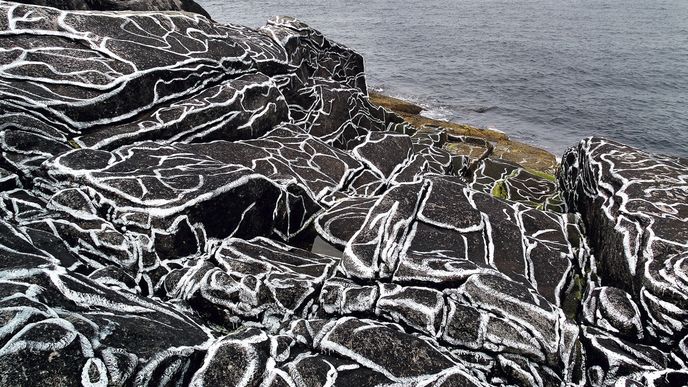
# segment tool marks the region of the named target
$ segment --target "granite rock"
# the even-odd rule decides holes
[[[451,134],[440,126],[415,127],[398,115],[370,102],[362,56],[293,18],[276,16],[260,29],[214,23],[193,1],[61,1],[48,4],[38,1],[0,2],[0,319],[0,385],[82,385],[402,386],[538,386],[677,385],[686,383],[688,283],[687,160],[648,153],[603,139],[587,139],[564,155],[557,181],[513,162],[499,143]]]

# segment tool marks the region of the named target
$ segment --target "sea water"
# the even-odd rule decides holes
[[[410,100],[423,105],[428,116],[500,130],[519,140],[543,147],[558,155],[585,136],[598,135],[660,153],[688,157],[688,0],[603,0],[595,1],[561,0],[433,0],[414,1],[368,0],[297,1],[197,0],[217,21],[260,27],[272,15],[287,15],[296,17],[322,32],[328,37],[364,55],[369,86],[386,94]]]

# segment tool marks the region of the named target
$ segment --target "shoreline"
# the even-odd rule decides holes
[[[371,91],[368,97],[373,104],[387,109],[402,117],[408,123],[419,128],[426,127],[440,127],[446,129],[448,134],[477,138],[490,142],[493,146],[492,156],[516,163],[527,169],[551,175],[555,174],[559,164],[555,155],[545,149],[513,140],[504,132],[480,128],[470,125],[429,118],[422,116],[424,108],[412,102]],[[446,147],[452,153],[474,155],[475,144],[467,146],[451,141]]]

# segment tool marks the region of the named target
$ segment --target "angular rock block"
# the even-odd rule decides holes
[[[379,283],[375,285],[360,285],[350,280],[335,278],[326,282],[321,293],[320,302],[326,314],[338,316],[363,316],[398,324],[411,332],[417,332],[428,338],[435,338],[442,347],[455,351],[487,352],[494,363],[499,363],[503,356],[518,360],[519,365],[510,361],[505,363],[501,367],[491,366],[482,373],[480,379],[492,383],[501,378],[512,380],[532,380],[550,378],[559,384],[563,381],[570,383],[581,380],[583,376],[583,352],[579,338],[579,329],[573,321],[567,320],[562,310],[533,294],[531,289],[509,279],[494,270],[488,273],[471,275],[459,288],[448,287],[441,290],[425,287]],[[511,373],[522,374],[518,378]]]
[[[580,212],[587,226],[589,239],[600,266],[597,271],[604,283],[627,291],[640,308],[644,331],[672,349],[686,335],[688,316],[688,207],[687,175],[688,160],[652,154],[602,138],[588,138],[567,152],[563,157],[559,180],[570,208]]]
[[[261,321],[269,325],[272,320],[281,321],[288,318],[305,314],[316,298],[325,280],[332,275],[337,263],[336,259],[315,254],[263,238],[257,238],[249,241],[234,239],[226,239],[213,256],[188,262],[186,267],[174,270],[163,279],[164,296],[169,299],[180,299],[188,302],[192,308],[209,321],[228,324],[241,320]]]
[[[414,130],[399,117],[382,108],[371,104],[366,95],[359,88],[347,88],[336,82],[317,79],[313,85],[307,84],[301,87],[290,86],[290,91],[282,90],[290,105],[295,105],[308,112],[298,123],[308,128],[310,134],[340,149],[351,150],[365,141],[365,137],[372,131],[390,131],[407,134]]]
[[[324,204],[330,204],[339,197],[346,197],[351,190],[351,180],[358,174],[362,173],[366,167],[352,156],[290,126],[280,126],[259,139],[233,142],[221,141],[200,144],[176,145],[182,149],[206,156],[223,163],[241,165],[251,169],[290,189],[294,192],[303,191],[311,198]]]
[[[600,287],[592,290],[584,306],[584,315],[587,322],[592,325],[608,331],[621,337],[625,337],[634,340],[641,340],[644,336],[641,314],[639,308],[629,294],[620,289],[611,287]]]
[[[75,143],[83,148],[104,149],[109,150],[132,143],[149,140],[172,142],[207,142],[215,140],[236,140],[258,138],[281,123],[289,121],[289,109],[283,96],[272,79],[261,73],[250,73],[224,82],[216,86],[205,88],[200,92],[181,101],[173,102],[153,111],[145,117],[117,125],[109,125],[99,129],[94,129],[74,139]]]
[[[555,180],[555,176],[529,171],[514,163],[499,159],[487,158],[477,164],[469,180],[471,188],[491,194],[496,197],[513,201],[544,210],[558,212],[566,212],[565,204]]]
[[[340,200],[326,211],[321,213],[315,220],[315,226],[318,233],[325,240],[334,245],[343,249],[365,222],[369,211],[378,199],[377,197],[353,197]]]
[[[0,380],[3,385],[73,385],[81,383],[106,384],[111,383],[115,385],[157,383],[168,378],[182,380],[189,376],[189,367],[197,353],[209,343],[211,338],[204,329],[189,317],[160,302],[110,290],[79,274],[67,274],[54,256],[34,246],[37,242],[26,233],[0,221],[0,241],[4,256],[0,263],[0,291],[2,295],[0,307],[3,323],[0,357]],[[50,242],[54,245],[60,242],[53,238]]]
[[[364,63],[361,55],[324,37],[319,31],[315,30],[299,20],[285,16],[278,16],[269,19],[266,26],[262,27],[259,31],[270,37],[281,46],[286,53],[290,65],[297,69],[296,73],[301,81],[305,83],[314,79],[329,79],[349,88],[357,89],[367,95],[367,90],[364,72]]]
[[[325,353],[344,358],[383,375],[393,382],[410,385],[431,383],[448,378],[453,374],[459,380],[465,380],[469,386],[477,386],[486,385],[470,374],[469,370],[454,361],[439,348],[437,344],[405,333],[393,324],[384,324],[371,320],[347,317],[338,319],[294,321],[284,333],[295,337],[303,343],[319,353]]]
[[[434,281],[438,283],[460,283],[467,276],[486,268],[496,269],[518,281],[529,284],[552,303],[561,305],[573,281],[580,256],[588,254],[585,247],[571,244],[569,233],[578,233],[576,218],[537,210],[518,204],[510,204],[470,189],[457,178],[430,176],[420,183],[398,185],[385,192],[370,208],[364,218],[362,207],[342,208],[334,207],[330,216],[327,212],[319,218],[329,223],[327,228],[320,226],[324,240],[347,241],[341,269],[349,276],[363,279],[386,278],[406,283]],[[354,217],[365,221],[355,233],[348,232],[345,224],[336,224]],[[444,269],[445,275],[435,272],[433,266]],[[453,264],[462,270],[449,269]]]
[[[308,203],[308,197],[299,198],[301,208],[291,208],[293,195],[264,176],[240,165],[224,163],[207,156],[190,152],[176,146],[147,142],[139,145],[126,147],[114,152],[84,149],[72,151],[53,160],[49,166],[49,173],[53,178],[88,186],[102,196],[102,205],[106,206],[113,223],[123,227],[142,230],[168,230],[184,217],[193,225],[201,225],[207,237],[221,238],[234,235],[243,236],[270,235],[274,232],[289,236],[292,231],[288,216],[294,216],[304,221],[308,219],[307,210],[315,204]]]
[[[53,121],[77,131],[100,125],[126,120],[145,110],[164,102],[197,92],[225,78],[230,74],[241,74],[253,71],[255,67],[248,49],[237,44],[231,35],[245,32],[211,23],[208,19],[181,13],[82,13],[3,2],[0,6],[0,28],[11,38],[3,40],[13,54],[4,61],[14,64],[2,70],[1,106],[11,112],[26,114],[45,122]],[[269,47],[271,40],[254,33],[254,38]],[[27,33],[32,34],[30,39],[15,39]]]
[[[145,1],[137,0],[120,1],[106,0],[89,1],[87,2],[76,0],[54,0],[50,1],[44,0],[19,0],[18,3],[30,4],[53,7],[65,10],[84,10],[107,11],[122,11],[126,10],[139,11],[184,11],[197,13],[209,18],[209,15],[202,7],[192,0],[149,0]]]

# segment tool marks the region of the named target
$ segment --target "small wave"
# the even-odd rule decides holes
[[[369,85],[368,87],[369,91],[372,91],[378,93],[383,93],[385,90],[383,85]]]
[[[491,131],[500,133],[505,134],[507,134],[502,130],[498,129],[494,127],[489,127],[489,125],[486,129],[490,130]]]
[[[429,107],[425,104],[421,104],[424,110],[419,114],[423,117],[431,119],[438,120],[450,121],[454,114],[451,110],[443,107]]]

